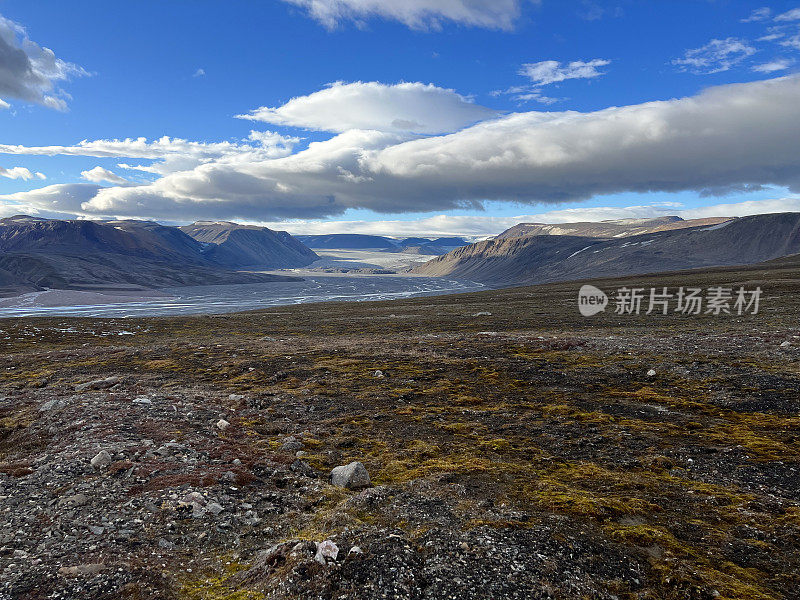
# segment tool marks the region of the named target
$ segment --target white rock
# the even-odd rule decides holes
[[[220,419],[220,420],[216,422],[216,427],[221,431],[225,431],[230,425],[230,423],[224,419]]]
[[[785,341],[780,344],[780,347],[785,348],[790,346],[792,344],[788,341]]]
[[[230,394],[228,398],[229,401],[235,402],[239,401],[244,400],[245,397],[243,395],[235,394]]]
[[[369,474],[364,466],[361,462],[355,461],[347,465],[339,466],[335,467],[331,472],[331,483],[336,486],[351,489],[358,489],[368,487],[371,485]]]
[[[380,370],[376,370],[374,373],[374,377],[378,378],[382,378],[385,376],[383,372]]]
[[[316,543],[316,553],[314,559],[318,562],[323,565],[327,564],[327,559],[329,558],[334,561],[337,559],[339,550],[337,545],[332,540],[324,540],[326,541]]]
[[[354,546],[349,550],[349,554],[363,554],[363,553],[362,549],[358,546]]]
[[[652,377],[656,375],[656,371],[652,369],[651,369],[647,372],[647,376],[650,377]]]
[[[106,450],[102,450],[91,459],[91,464],[94,468],[98,469],[102,469],[106,468],[111,465],[113,461],[111,456]]]
[[[206,511],[214,515],[220,514],[224,509],[221,505],[215,502],[211,502],[206,505]]]
[[[488,316],[492,316],[492,313],[487,311],[481,311],[483,312],[479,312],[472,315],[474,317]]]
[[[136,404],[147,405],[152,405],[152,402],[150,398],[146,396],[140,396],[135,398],[132,402]]]

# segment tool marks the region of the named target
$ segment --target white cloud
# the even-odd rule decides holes
[[[771,73],[787,69],[794,64],[794,60],[784,59],[776,59],[769,62],[753,66],[751,70],[765,73]]]
[[[206,75],[206,73],[204,69],[200,68],[198,68],[193,75],[194,78],[202,77]]]
[[[800,20],[800,7],[789,10],[781,14],[776,16],[774,20],[777,21],[789,21]]]
[[[711,74],[726,71],[756,53],[756,49],[743,40],[731,37],[724,39],[713,39],[704,46],[686,51],[683,58],[673,59],[672,64],[678,66],[681,70],[690,71],[696,74]]]
[[[9,109],[11,105],[1,99],[0,100],[0,109]]]
[[[771,15],[771,9],[768,7],[762,7],[752,11],[749,17],[740,20],[745,23],[749,22],[755,22],[764,21],[769,19]]]
[[[431,134],[451,132],[478,121],[497,116],[498,112],[476,104],[452,90],[419,83],[404,83],[389,85],[376,82],[358,82],[350,83],[336,82],[317,92],[304,96],[297,97],[277,108],[261,107],[237,118],[264,122],[276,125],[299,127],[320,131],[341,132],[353,129],[371,129],[381,131]]]
[[[358,25],[371,18],[380,18],[398,21],[414,29],[440,29],[443,22],[448,21],[463,25],[495,29],[511,29],[519,16],[521,3],[525,0],[331,0],[282,0],[288,3],[305,9],[310,16],[329,29],[333,29],[345,21],[353,21]]]
[[[58,59],[51,49],[39,45],[28,38],[26,30],[20,25],[0,15],[0,108],[8,108],[8,103],[2,99],[11,98],[42,105],[60,111],[66,110],[65,94],[56,88],[56,82],[64,81],[73,76],[86,76],[90,74],[77,65]]]
[[[96,166],[90,170],[82,171],[80,176],[84,179],[91,182],[96,183],[108,182],[108,183],[124,185],[128,183],[128,180],[100,166]]]
[[[610,220],[640,218],[651,218],[674,215],[686,219],[710,217],[741,216],[785,212],[800,212],[800,197],[796,197],[711,205],[688,209],[677,203],[662,203],[621,207],[606,206],[574,208],[503,217],[467,215],[440,215],[412,220],[350,221],[331,221],[257,222],[257,224],[275,229],[286,230],[295,235],[316,234],[353,233],[399,237],[419,236],[424,237],[461,236],[474,239],[495,235],[519,223],[537,223],[558,224],[576,222],[596,222]]]
[[[55,212],[66,215],[77,215],[84,214],[81,205],[95,196],[100,188],[97,184],[76,183],[74,184],[57,184],[29,191],[16,193],[0,196],[0,201],[6,201],[26,207],[24,211],[16,211],[30,213],[31,210]]]
[[[21,179],[26,181],[36,178],[43,179],[47,178],[41,173],[32,173],[29,169],[22,167],[15,167],[8,169],[0,167],[0,176],[10,179]]]
[[[424,212],[481,206],[484,200],[558,204],[610,193],[723,189],[751,189],[774,184],[800,191],[800,155],[796,149],[800,134],[800,75],[711,88],[697,96],[607,109],[594,112],[521,112],[486,121],[451,134],[409,140],[406,134],[352,129],[286,157],[266,158],[255,153],[229,155],[165,177],[147,185],[98,189],[79,208],[88,214],[134,216],[179,220],[190,218],[268,220],[297,218],[312,219],[338,215],[351,208],[364,208],[385,213]],[[15,199],[36,204],[36,191]]]
[[[527,77],[536,85],[547,85],[570,79],[590,79],[605,74],[597,69],[610,64],[610,60],[600,59],[595,59],[587,61],[573,61],[563,65],[558,61],[550,60],[533,63],[523,64],[518,73]]]
[[[262,132],[252,131],[244,143],[220,142],[212,143],[191,141],[166,136],[149,142],[145,137],[107,140],[82,141],[77,144],[69,146],[29,146],[0,144],[0,153],[19,155],[70,156],[88,156],[100,158],[130,158],[160,161],[149,165],[132,165],[120,162],[120,168],[132,169],[162,175],[193,168],[201,164],[213,161],[223,161],[230,158],[246,156],[252,160],[260,160],[285,156],[290,154],[295,144],[299,143],[300,138],[282,135],[267,131]]]

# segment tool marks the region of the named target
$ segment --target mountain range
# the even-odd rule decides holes
[[[559,225],[558,234],[549,226],[527,224],[524,228],[512,228],[511,232],[536,232],[531,235],[513,236],[505,232],[496,238],[457,249],[417,267],[412,271],[418,274],[466,279],[500,285],[528,284],[582,279],[586,278],[643,274],[705,267],[752,264],[800,253],[800,212],[695,221],[683,221],[677,218],[635,222],[580,223]],[[644,228],[648,233],[635,233]]]
[[[315,254],[285,232],[274,232],[265,228],[246,228],[231,224],[217,227],[217,241],[201,241],[178,228],[147,221],[125,220],[100,222],[96,221],[43,219],[21,215],[0,220],[0,294],[8,295],[47,288],[118,291],[180,286],[267,282],[293,279],[289,277],[237,271],[248,268],[270,269],[301,266],[317,259]],[[209,228],[197,224],[195,235],[203,239]]]

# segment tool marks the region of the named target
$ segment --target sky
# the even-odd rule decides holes
[[[761,3],[727,0],[262,0],[150,0],[112,4],[91,0],[0,0],[0,217],[23,213],[56,218],[135,218],[182,224],[196,220],[231,220],[262,224],[296,233],[369,233],[387,235],[493,235],[521,221],[558,222],[677,215],[686,218],[800,210],[800,1]]]

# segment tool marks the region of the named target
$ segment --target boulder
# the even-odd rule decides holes
[[[112,464],[113,460],[110,454],[106,450],[102,450],[91,459],[91,464],[94,468],[99,469],[104,469]]]
[[[369,474],[364,466],[361,462],[355,461],[349,464],[335,467],[331,472],[331,483],[336,486],[351,489],[359,489],[369,487],[371,484]]]

